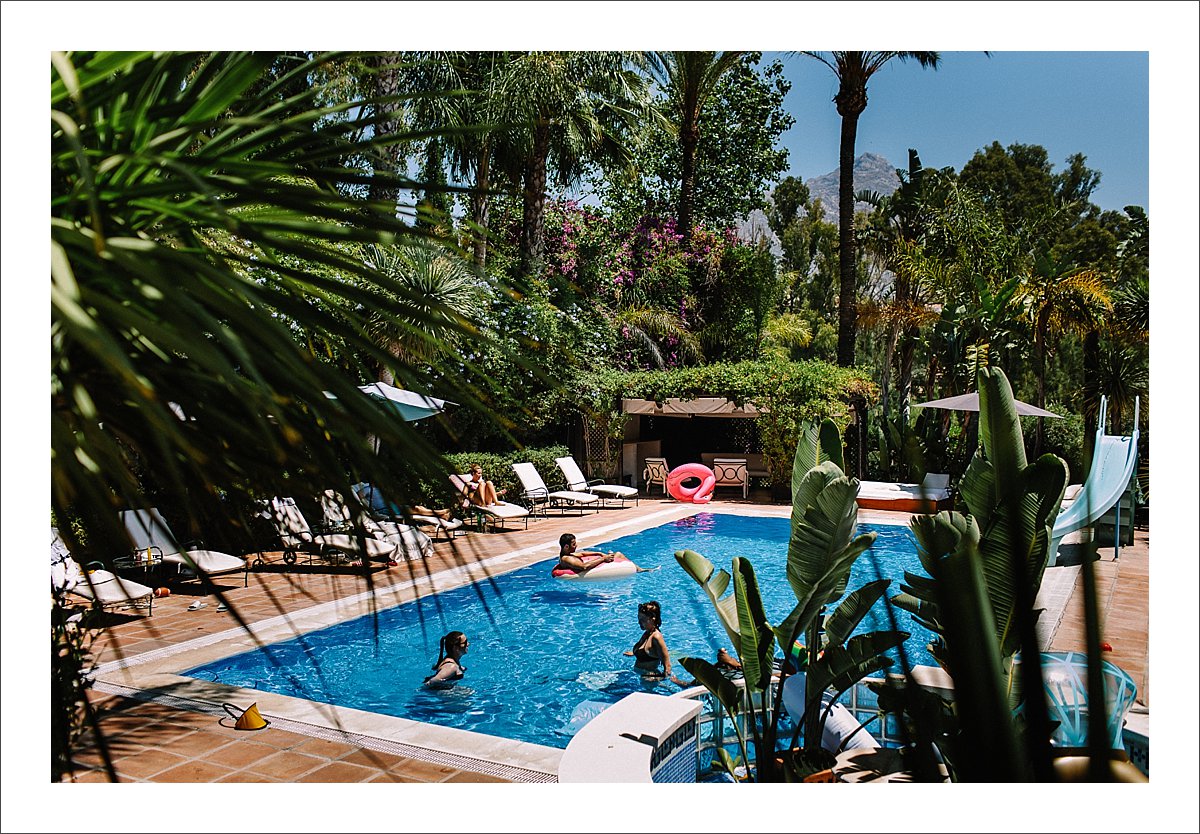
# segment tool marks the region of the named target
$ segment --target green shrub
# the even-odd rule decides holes
[[[621,397],[652,399],[660,403],[670,397],[689,398],[703,396],[725,397],[740,405],[751,401],[763,411],[758,423],[765,463],[773,483],[790,484],[791,463],[802,420],[832,418],[843,429],[848,419],[850,398],[860,394],[870,404],[877,396],[877,387],[860,369],[839,367],[820,361],[795,362],[777,359],[732,363],[721,363],[660,371],[625,372],[606,370],[582,373],[559,393],[567,403],[585,414],[619,411]]]
[[[1082,416],[1066,410],[1056,403],[1048,403],[1047,408],[1055,413],[1062,414],[1064,419],[1045,419],[1044,439],[1045,445],[1042,451],[1056,454],[1067,462],[1069,473],[1069,483],[1081,483],[1084,475],[1084,421]]]

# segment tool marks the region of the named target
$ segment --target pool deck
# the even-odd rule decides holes
[[[105,615],[106,628],[92,645],[98,671],[92,698],[117,779],[123,782],[553,782],[561,751],[248,690],[237,690],[177,676],[178,670],[252,646],[252,637],[272,641],[522,567],[557,555],[557,538],[564,532],[576,533],[583,548],[705,510],[787,517],[791,507],[751,501],[717,500],[702,508],[654,497],[630,506],[586,514],[553,515],[501,532],[474,532],[437,543],[430,557],[390,568],[374,564],[368,577],[358,568],[284,564],[280,552],[264,554],[266,563],[252,570],[245,589],[240,575],[217,577],[218,588],[232,609],[218,612],[218,599],[204,593],[196,582],[172,583],[172,596],[155,601],[152,617],[119,611]],[[1122,547],[1116,561],[1111,547],[1100,547],[1097,577],[1104,614],[1103,638],[1114,647],[1108,658],[1131,674],[1139,689],[1139,720],[1148,725],[1148,530],[1136,530],[1134,545]],[[1078,565],[1048,568],[1038,605],[1047,609],[1040,625],[1044,646],[1054,650],[1083,649],[1082,603]],[[79,748],[73,782],[109,782],[97,740],[89,733]],[[243,708],[256,701],[270,724],[257,732],[236,730],[220,706],[226,701]],[[868,523],[907,523],[909,514],[863,510],[859,520]],[[198,600],[206,607],[188,610]]]

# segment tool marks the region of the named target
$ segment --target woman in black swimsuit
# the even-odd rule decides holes
[[[635,668],[647,677],[666,678],[680,686],[688,686],[672,673],[670,654],[661,631],[661,605],[656,601],[648,601],[638,605],[638,621],[644,632],[631,649],[623,654],[635,657]]]
[[[460,631],[451,631],[441,638],[439,646],[439,658],[432,667],[434,674],[426,677],[423,682],[427,686],[444,688],[462,679],[466,670],[461,663],[462,656],[467,652],[469,645],[469,639]]]

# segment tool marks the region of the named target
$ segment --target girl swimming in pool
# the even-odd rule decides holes
[[[644,632],[631,649],[623,653],[635,658],[635,668],[646,677],[665,678],[682,687],[689,686],[672,674],[670,654],[661,631],[661,605],[653,600],[642,603],[638,606],[638,622]]]
[[[441,638],[439,646],[439,658],[432,667],[434,674],[426,677],[423,682],[427,686],[441,688],[445,688],[462,679],[466,670],[461,663],[462,656],[467,652],[469,645],[469,639],[460,631],[451,631]]]

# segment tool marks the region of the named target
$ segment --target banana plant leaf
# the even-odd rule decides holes
[[[846,597],[829,616],[824,623],[826,645],[840,645],[846,640],[870,610],[877,600],[884,594],[891,583],[891,579],[880,579],[868,583]]]
[[[841,471],[845,472],[843,448],[840,433],[832,420],[827,418],[819,423],[812,420],[802,421],[793,468],[793,481],[797,475],[801,477],[811,469],[827,461],[834,463]]]
[[[739,630],[740,636],[738,657],[742,664],[744,679],[753,690],[762,690],[769,687],[773,668],[771,660],[774,653],[774,633],[767,619],[753,568],[748,558],[735,557],[733,561],[734,596],[737,608],[738,622],[743,625]]]
[[[742,656],[741,635],[737,607],[737,601],[735,595],[723,596],[728,588],[731,580],[730,574],[723,569],[717,570],[711,561],[695,551],[683,550],[675,553],[676,562],[701,586],[712,603],[720,621],[737,655]]]
[[[911,636],[905,631],[878,631],[852,637],[843,645],[830,645],[807,670],[809,693],[813,693],[818,701],[825,689],[832,689],[839,695],[870,673],[891,666],[894,661],[883,653],[901,644]]]

